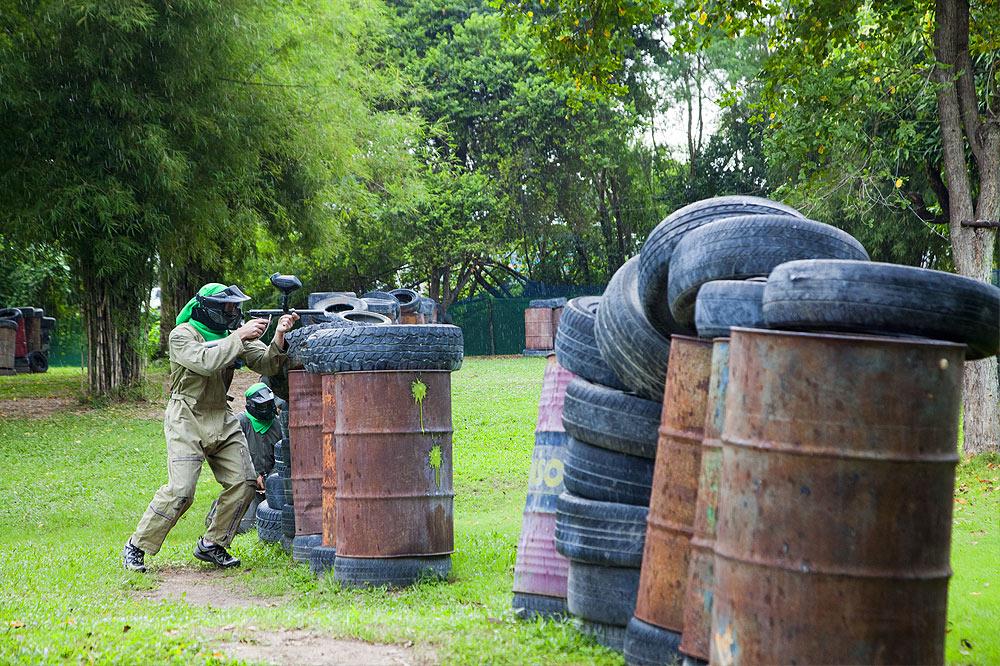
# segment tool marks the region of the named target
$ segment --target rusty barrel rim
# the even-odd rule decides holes
[[[966,345],[948,341],[911,336],[866,334],[856,333],[812,332],[769,329],[760,329],[734,326],[730,329],[732,333],[748,333],[757,335],[821,340],[827,340],[833,342],[911,345],[918,345],[922,346],[965,350]]]

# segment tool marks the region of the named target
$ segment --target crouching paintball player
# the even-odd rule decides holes
[[[165,411],[164,430],[167,447],[168,481],[156,493],[124,548],[123,563],[127,570],[145,571],[144,555],[158,552],[167,534],[193,502],[195,488],[203,463],[206,459],[217,480],[223,487],[208,529],[195,546],[194,555],[197,559],[224,567],[238,566],[241,562],[227,552],[241,519],[254,497],[259,482],[239,419],[229,410],[227,391],[233,376],[235,360],[242,359],[250,369],[264,375],[275,375],[286,361],[284,336],[298,318],[297,314],[284,315],[279,319],[271,345],[266,346],[258,340],[268,327],[268,319],[253,319],[243,325],[240,304],[250,299],[236,286],[211,283],[203,286],[178,315],[169,339],[171,394]]]
[[[239,523],[236,533],[240,534],[253,529],[256,523],[256,509],[264,498],[265,480],[275,466],[274,448],[281,439],[281,429],[276,422],[277,410],[275,395],[267,384],[259,381],[245,391],[246,410],[238,415],[239,423],[247,442],[253,467],[257,477],[255,495]],[[206,528],[211,527],[220,500],[216,499],[205,519]]]

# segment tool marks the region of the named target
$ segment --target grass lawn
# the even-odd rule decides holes
[[[252,597],[272,599],[272,604],[220,609],[174,601],[153,601],[140,596],[176,568],[200,569],[190,553],[218,487],[208,470],[203,471],[195,504],[178,524],[157,556],[149,558],[152,575],[127,574],[120,569],[120,550],[156,488],[165,480],[164,446],[160,421],[149,416],[153,410],[119,407],[96,410],[78,406],[40,418],[10,417],[0,420],[0,499],[0,663],[77,662],[230,663],[219,650],[220,635],[247,639],[273,628],[301,628],[377,642],[414,645],[416,656],[446,663],[621,663],[621,659],[562,622],[518,622],[510,611],[512,574],[533,442],[533,432],[544,362],[540,359],[472,359],[453,378],[456,549],[451,583],[425,584],[401,592],[340,590],[331,579],[315,580],[304,565],[294,565],[278,546],[260,543],[254,534],[238,536],[233,548],[245,566],[220,577],[223,583]],[[956,491],[947,660],[952,663],[1000,664],[1000,456],[960,464]],[[46,375],[0,377],[0,401],[42,397],[76,398],[82,386],[79,369],[57,369]]]

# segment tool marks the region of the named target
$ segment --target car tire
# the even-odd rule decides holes
[[[813,260],[791,262],[780,265],[772,273],[763,296],[763,314],[768,327],[793,330],[916,336],[967,344],[966,359],[977,360],[997,354],[1000,349],[1000,289],[991,285],[951,273],[891,264],[853,261]]]
[[[640,300],[651,323],[662,335],[679,334],[693,334],[693,330],[677,325],[670,312],[667,295],[668,278],[672,256],[677,245],[687,233],[705,224],[730,217],[752,215],[785,215],[802,218],[801,213],[786,205],[763,198],[748,196],[724,196],[699,201],[685,206],[670,214],[650,233],[641,250],[638,272],[638,289]]]
[[[668,298],[673,318],[684,327],[693,328],[695,300],[701,285],[714,280],[743,280],[755,277],[767,277],[776,266],[789,261],[801,259],[839,259],[868,260],[868,254],[860,243],[844,231],[823,223],[782,215],[755,215],[729,218],[701,226],[687,234],[677,245],[672,258],[668,282]]]
[[[722,280],[705,283],[698,292],[695,308],[695,325],[699,337],[704,338],[728,337],[732,326],[752,328],[765,328],[762,307],[763,296],[766,280],[755,280],[744,281]]]
[[[648,508],[638,506],[584,499],[564,492],[557,499],[555,542],[557,552],[571,560],[618,567],[641,567],[648,512]]]
[[[558,327],[555,340],[556,355],[560,365],[571,372],[591,382],[620,390],[626,390],[625,386],[604,360],[597,344],[594,330],[601,297],[586,296],[572,299],[566,303]]]
[[[607,286],[596,318],[595,336],[603,359],[625,386],[645,398],[662,403],[670,345],[669,339],[654,328],[647,318],[639,301],[637,285],[638,257],[634,257],[620,267]]]
[[[575,378],[567,387],[563,405],[563,425],[569,435],[582,442],[614,451],[650,459],[655,458],[662,407],[660,403],[644,399],[634,395]]]
[[[571,437],[569,441],[564,466],[564,481],[566,490],[573,495],[587,499],[649,507],[654,463],[652,459],[625,454],[584,443]]]

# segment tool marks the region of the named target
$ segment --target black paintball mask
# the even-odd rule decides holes
[[[274,418],[276,413],[275,402],[275,397],[270,388],[265,386],[259,389],[248,397],[246,403],[246,411],[256,419],[265,423],[271,422]]]
[[[243,314],[239,305],[250,299],[235,285],[231,285],[222,291],[212,295],[196,295],[197,305],[193,308],[191,316],[194,320],[215,331],[236,330],[242,324]]]

